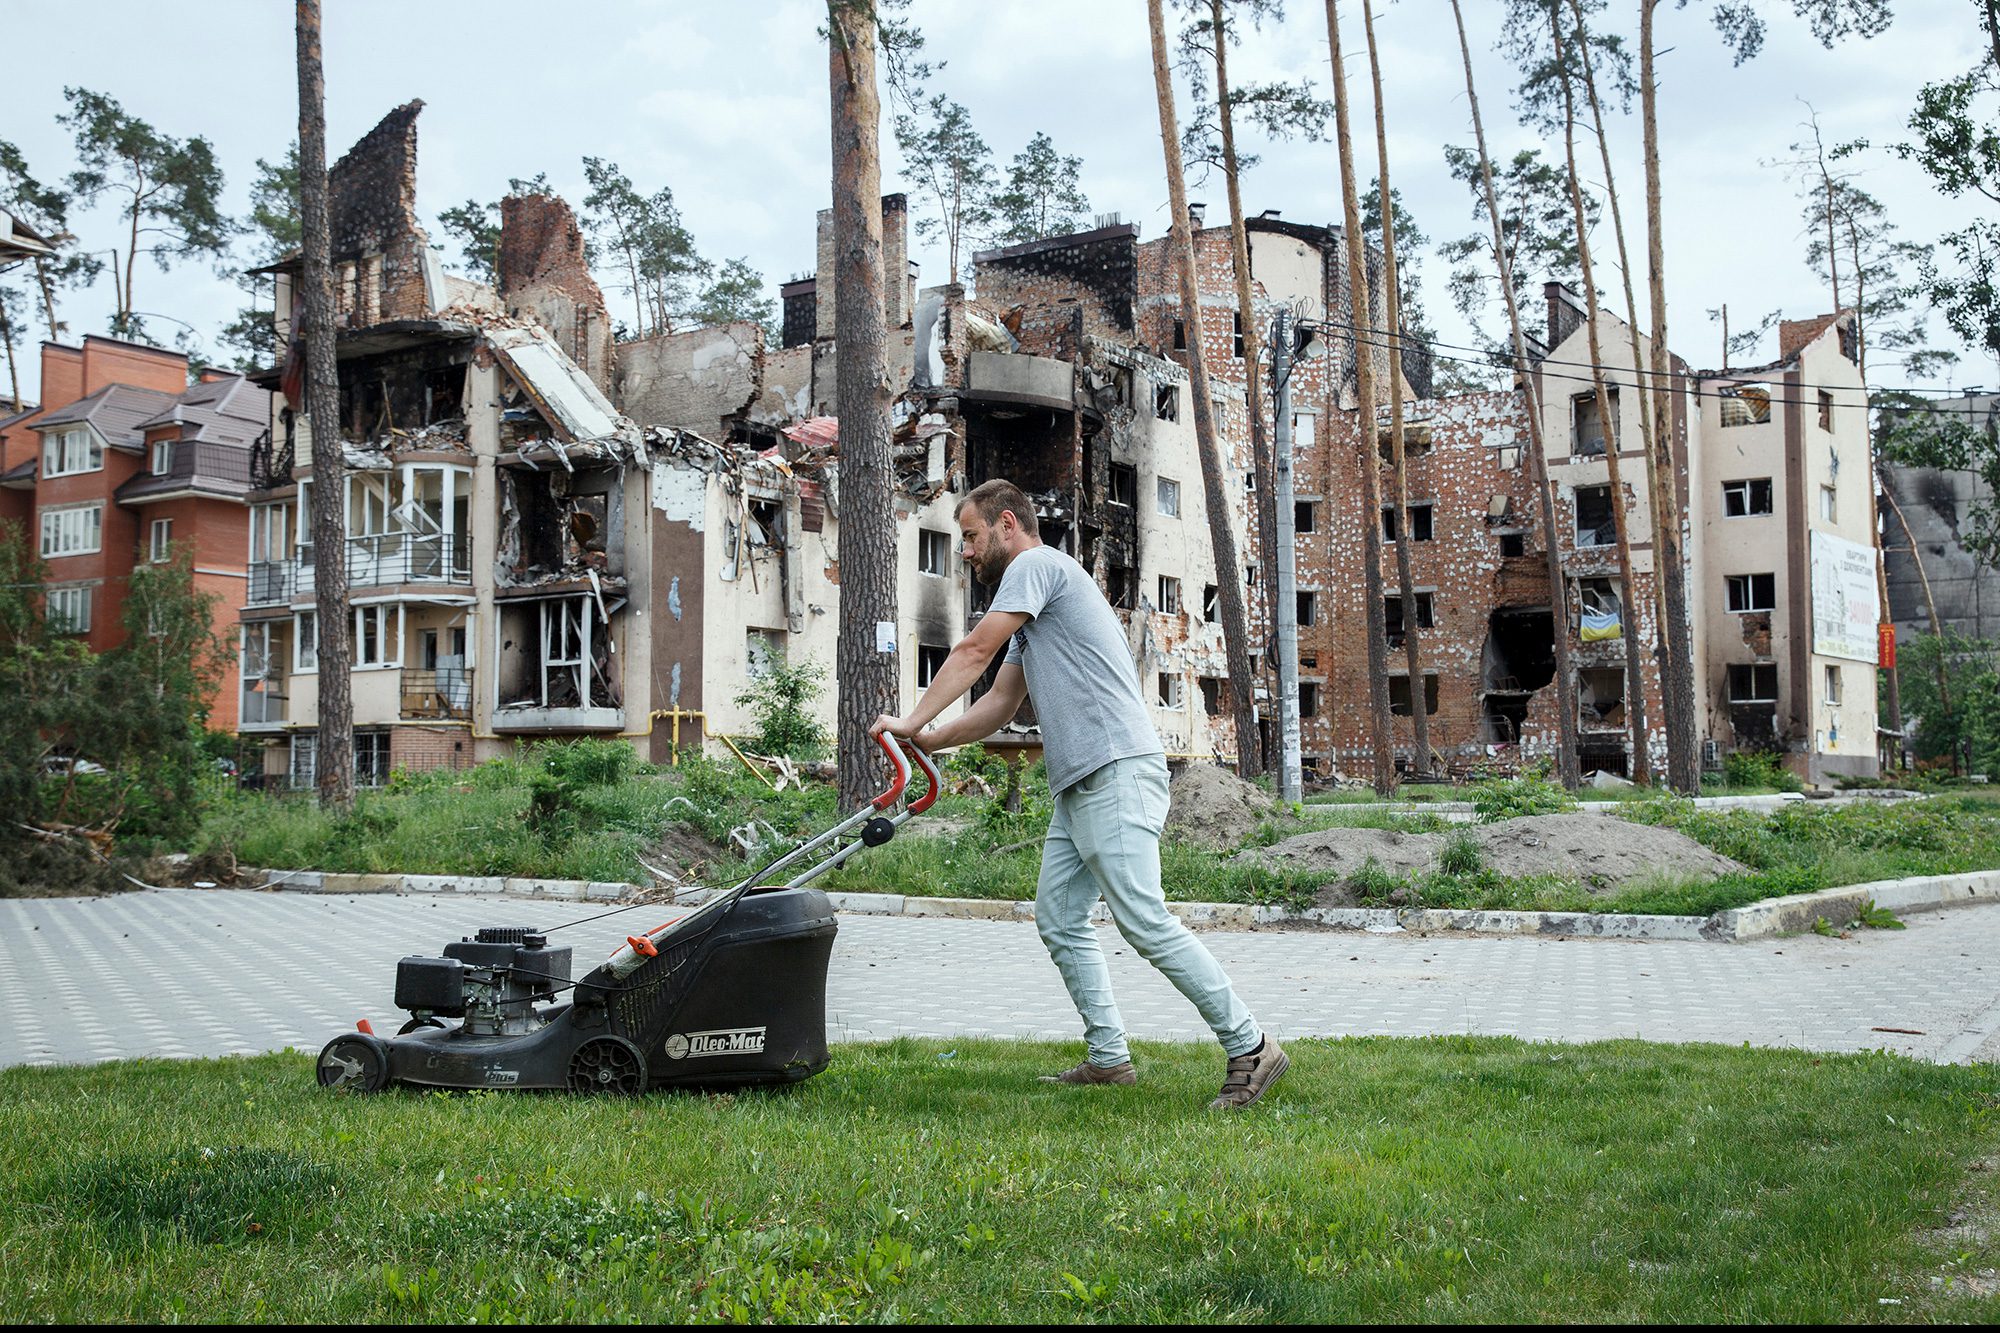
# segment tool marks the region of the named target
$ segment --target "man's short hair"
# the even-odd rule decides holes
[[[1039,524],[1033,503],[1019,487],[1003,479],[993,479],[982,483],[965,494],[954,509],[954,517],[967,506],[976,508],[984,522],[990,525],[996,524],[1002,512],[1013,512],[1024,531],[1039,541]]]

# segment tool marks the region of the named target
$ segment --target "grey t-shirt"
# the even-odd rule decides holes
[[[1073,558],[1049,546],[1036,546],[1015,557],[1008,565],[990,607],[991,611],[1024,613],[1030,618],[1011,639],[1004,661],[1022,666],[1042,731],[1049,786],[1056,794],[1107,763],[1127,757],[1165,753],[1140,691],[1136,667],[1114,612],[1096,584]]]

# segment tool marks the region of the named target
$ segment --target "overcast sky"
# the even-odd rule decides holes
[[[408,0],[326,0],[325,49],[330,155],[335,158],[394,106],[421,97],[418,206],[437,241],[436,212],[468,198],[496,199],[510,178],[543,172],[574,205],[583,197],[582,155],[613,159],[646,191],[670,185],[700,248],[714,259],[745,256],[772,288],[814,264],[814,214],[830,201],[824,5],[794,0],[729,5],[601,0],[413,4]],[[1800,318],[1831,306],[1826,278],[1806,268],[1797,189],[1782,167],[1813,103],[1828,141],[1899,138],[1920,84],[1970,67],[1980,41],[1966,0],[1900,0],[1888,34],[1824,51],[1781,0],[1763,0],[1770,36],[1759,58],[1733,68],[1699,0],[1685,10],[1662,6],[1659,40],[1669,308],[1674,349],[1698,366],[1720,362],[1720,330],[1704,313],[1727,300],[1735,326],[1776,308]],[[105,92],[168,135],[208,137],[227,173],[228,208],[245,213],[255,159],[279,159],[296,133],[293,7],[282,0],[213,0],[195,9],[134,0],[72,0],[64,5],[12,6],[0,26],[16,56],[0,86],[0,137],[16,142],[44,180],[75,167],[69,133],[56,123],[66,82]],[[1083,182],[1094,211],[1120,213],[1152,238],[1165,230],[1165,185],[1141,0],[915,0],[907,13],[926,33],[929,57],[948,62],[933,83],[966,106],[1001,167],[1039,130],[1083,161]],[[1434,244],[1476,230],[1469,197],[1446,173],[1442,145],[1472,142],[1460,60],[1446,0],[1395,0],[1379,12],[1393,181]],[[1337,161],[1331,144],[1272,144],[1243,184],[1246,210],[1281,209],[1288,220],[1328,223],[1341,215]],[[1311,77],[1328,93],[1324,6],[1294,0],[1286,23],[1250,35],[1231,65],[1234,80]],[[162,273],[142,261],[135,284],[138,309],[190,323],[208,340],[241,303],[238,291],[203,262]],[[1512,113],[1513,72],[1496,52],[1502,7],[1496,0],[1466,2],[1488,138],[1497,158],[1537,143]],[[1916,169],[1874,152],[1865,179],[1907,239],[1928,241],[1969,217],[1969,206],[1940,202]],[[1634,246],[1644,246],[1637,114],[1613,126],[1614,155]],[[1372,125],[1358,2],[1342,6],[1359,137]],[[1423,257],[1425,301],[1446,342],[1468,341],[1445,293],[1442,261]],[[109,279],[64,309],[74,334],[102,330],[114,306]],[[73,226],[91,249],[124,243],[113,208],[83,212]],[[1992,362],[1969,356],[1947,380],[1959,386],[2000,382]],[[944,280],[945,258],[913,241],[925,284]],[[885,190],[900,188],[894,139],[884,124]],[[1220,180],[1190,190],[1226,220]],[[1372,134],[1356,148],[1364,180],[1374,177]],[[1871,359],[1871,379],[1901,385],[1894,368]],[[33,399],[38,375],[28,356],[22,392]],[[154,333],[170,337],[180,325],[155,317]],[[606,282],[614,314],[630,304]]]

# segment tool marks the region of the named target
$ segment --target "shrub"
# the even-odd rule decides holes
[[[1461,831],[1452,835],[1443,846],[1439,858],[1439,869],[1448,875],[1466,875],[1475,873],[1483,868],[1483,859],[1477,842],[1469,832]]]
[[[1576,799],[1560,786],[1534,774],[1524,774],[1515,778],[1478,784],[1472,791],[1472,802],[1481,822],[1494,822],[1517,817],[1570,811],[1576,808]]]
[[[760,753],[810,761],[825,758],[830,749],[828,732],[814,717],[812,707],[822,690],[827,673],[825,666],[808,658],[795,666],[775,660],[734,699],[735,704],[751,709],[758,731],[748,740],[751,748]]]
[[[1724,780],[1729,788],[1765,788],[1780,791],[1801,791],[1804,785],[1798,777],[1785,768],[1774,753],[1760,751],[1736,751],[1724,757]]]

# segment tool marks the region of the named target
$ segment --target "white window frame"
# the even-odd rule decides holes
[[[919,689],[928,687],[935,678],[936,671],[941,668],[949,653],[949,649],[941,645],[924,644],[919,643],[916,666],[916,684]]]
[[[46,509],[42,512],[40,528],[40,554],[44,559],[99,553],[102,547],[103,502],[57,509]]]
[[[1181,579],[1172,576],[1159,575],[1157,579],[1158,602],[1157,607],[1158,611],[1164,614],[1178,614],[1182,608],[1181,595]]]
[[[286,541],[292,505],[285,503],[255,505],[250,507],[249,542],[248,560],[252,564],[281,562],[292,558],[292,551]]]
[[[1837,664],[1827,663],[1824,668],[1823,677],[1824,701],[1830,706],[1841,706],[1843,699],[1842,676],[1841,667]]]
[[[918,567],[920,574],[931,577],[944,577],[950,573],[950,551],[951,541],[948,534],[926,528],[919,528]]]
[[[92,628],[93,584],[48,587],[45,614],[51,633],[68,635],[88,634]]]
[[[92,427],[86,424],[44,432],[41,477],[48,478],[75,475],[99,471],[103,469],[103,446]]]
[[[1726,667],[1724,680],[1726,701],[1731,704],[1777,704],[1780,684],[1776,663],[1731,663]],[[1752,692],[1751,696],[1739,697],[1734,693],[1733,677],[1738,670],[1747,671]],[[1765,670],[1769,670],[1772,693],[1767,697],[1756,695],[1757,674]]]
[[[317,611],[303,611],[294,616],[293,653],[293,674],[316,674],[318,669],[317,628]]]
[[[1838,522],[1838,496],[1837,487],[1830,485],[1821,485],[1819,489],[1820,495],[1820,518],[1826,522]]]
[[[1774,572],[1759,572],[1729,575],[1725,575],[1725,595],[1728,612],[1736,614],[1755,614],[1775,611],[1776,589]],[[1756,595],[1756,579],[1770,579],[1770,601],[1763,605],[1755,605]],[[1742,605],[1735,604],[1740,600]]]
[[[372,603],[354,607],[353,639],[351,646],[351,661],[355,669],[396,669],[402,666],[404,624],[404,609],[401,603]],[[372,619],[376,631],[378,656],[373,660],[365,660],[362,655],[366,639],[365,628]],[[393,611],[394,631],[389,630]]]
[[[1157,679],[1158,691],[1158,705],[1163,708],[1176,711],[1184,709],[1186,705],[1183,677],[1177,672],[1160,672]]]
[[[1775,512],[1775,489],[1770,478],[1746,478],[1723,483],[1723,518],[1728,519],[1754,518],[1772,516]],[[1751,486],[1761,482],[1765,488],[1765,497],[1769,507],[1760,510],[1752,508],[1752,495]],[[1729,501],[1732,491],[1739,491],[1742,499],[1742,513],[1729,513]]]
[[[173,464],[174,442],[171,438],[154,441],[151,447],[151,476],[165,476],[171,473]]]
[[[173,521],[170,517],[151,520],[149,535],[149,562],[155,564],[165,563],[169,558],[169,551]]]
[[[1136,465],[1113,462],[1109,466],[1107,481],[1106,503],[1128,508],[1135,507],[1138,488],[1138,469]],[[1126,498],[1118,498],[1119,489],[1115,482],[1121,474],[1129,476],[1131,481],[1130,492]]]
[[[1180,517],[1180,489],[1178,481],[1164,477],[1157,477],[1156,482],[1156,512],[1162,516]]]

